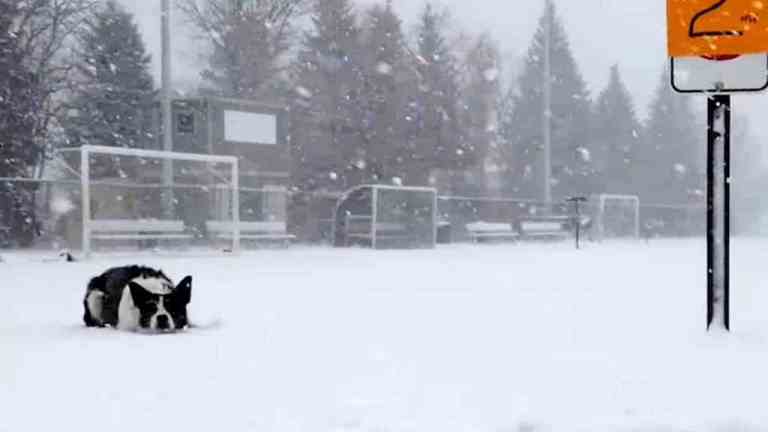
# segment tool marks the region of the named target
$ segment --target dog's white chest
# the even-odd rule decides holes
[[[139,325],[140,313],[138,309],[135,305],[129,287],[124,287],[118,309],[118,320],[117,327],[121,330],[132,331],[138,329]]]

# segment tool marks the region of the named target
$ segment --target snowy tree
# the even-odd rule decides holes
[[[592,140],[595,163],[600,173],[601,191],[614,194],[637,194],[637,188],[633,183],[631,167],[634,160],[634,153],[638,150],[642,129],[636,115],[631,95],[622,80],[618,65],[614,65],[611,69],[609,82],[606,88],[600,93],[595,104],[593,121]]]
[[[464,194],[484,194],[487,186],[486,173],[486,164],[497,142],[500,90],[499,76],[500,72],[500,55],[495,43],[488,35],[481,35],[472,44],[463,64],[464,75],[461,84],[461,98],[460,115],[461,132],[459,136],[463,139],[454,151],[458,167],[470,171],[472,184],[463,186],[463,191],[454,183],[454,192]]]
[[[72,75],[75,67],[71,50],[79,31],[90,17],[92,12],[102,0],[47,0],[17,1],[18,13],[15,22],[24,64],[34,75],[38,102],[35,129],[37,145],[47,150],[65,141],[65,134],[61,133],[61,118],[66,115],[66,103],[65,93],[71,90],[74,81]],[[35,170],[35,177],[43,177],[46,158],[42,158]]]
[[[460,60],[454,47],[449,40],[449,29],[450,17],[447,12],[438,10],[433,4],[427,2],[421,14],[417,29],[418,33],[416,63],[420,81],[416,114],[409,118],[418,132],[418,140],[413,152],[411,163],[418,163],[426,174],[435,169],[443,169],[451,173],[451,180],[463,179],[464,169],[472,165],[475,155],[470,148],[467,128],[471,121],[465,110],[465,96],[462,92],[462,78]],[[457,186],[453,180],[447,187]],[[482,97],[479,92],[471,96]],[[466,84],[469,93],[471,84]]]
[[[37,126],[39,120],[37,116],[40,109],[39,89],[34,75],[24,63],[24,53],[20,44],[23,39],[23,32],[13,25],[21,16],[15,0],[0,0],[0,81],[0,177],[23,178],[32,177],[34,169],[42,159],[43,149],[38,143],[40,130]],[[34,210],[34,188],[18,182],[1,182],[0,187],[0,226],[10,229],[10,240],[19,245],[29,245],[33,240],[36,230],[36,222]]]
[[[361,30],[357,24],[355,12],[349,0],[327,0],[314,2],[311,14],[312,28],[304,34],[301,47],[293,67],[294,95],[293,99],[294,125],[294,154],[300,166],[295,176],[297,184],[306,188],[328,187],[333,188],[344,188],[348,182],[346,174],[356,167],[357,146],[361,141],[359,130],[359,105],[363,79],[362,62]]]
[[[182,0],[179,5],[182,11],[200,32],[200,36],[210,44],[211,50],[207,67],[202,74],[206,86],[214,93],[221,96],[247,99],[272,95],[278,86],[278,78],[287,66],[287,56],[292,47],[294,32],[294,20],[303,10],[305,0]]]
[[[415,141],[418,131],[412,120],[418,113],[417,90],[419,75],[413,64],[413,60],[406,48],[401,21],[393,9],[391,0],[384,5],[374,5],[368,13],[363,44],[365,57],[363,61],[364,82],[361,96],[362,110],[359,128],[361,132],[362,144],[358,150],[356,166],[357,170],[355,183],[376,182],[387,182],[395,178],[401,179],[407,184],[419,184],[424,170],[412,162],[415,152]]]
[[[650,114],[644,129],[643,142],[633,162],[636,182],[641,188],[641,197],[645,203],[682,204],[701,200],[704,187],[703,160],[705,144],[701,138],[705,135],[697,133],[697,124],[703,130],[704,126],[691,109],[691,97],[675,93],[670,86],[669,69],[665,67],[660,77],[659,84],[649,110]]]
[[[145,148],[153,141],[151,115],[155,93],[152,78],[149,71],[150,59],[132,15],[114,1],[110,0],[95,12],[92,18],[79,34],[78,60],[77,64],[78,84],[71,101],[65,126],[70,139],[70,145],[77,146],[87,144],[134,148]]]
[[[543,198],[544,179],[544,136],[543,132],[544,112],[543,99],[546,34],[550,30],[551,88],[551,108],[549,115],[551,121],[552,183],[553,198],[559,199],[572,194],[587,194],[597,189],[595,171],[589,140],[589,131],[591,104],[586,86],[572,54],[564,28],[557,15],[554,4],[551,0],[547,4],[532,43],[525,59],[525,64],[516,89],[510,95],[513,108],[508,118],[502,119],[505,125],[503,139],[509,186],[509,191],[519,197],[532,198]]]

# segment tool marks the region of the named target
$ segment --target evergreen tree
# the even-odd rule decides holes
[[[466,72],[461,91],[462,96],[461,115],[462,134],[457,135],[465,141],[455,150],[456,156],[464,155],[463,159],[458,159],[460,168],[468,169],[472,175],[468,183],[459,188],[455,183],[453,188],[455,193],[464,194],[487,194],[486,164],[493,146],[495,146],[498,138],[498,127],[500,83],[498,79],[500,58],[496,45],[488,36],[482,35],[473,45],[466,58],[464,68]]]
[[[145,148],[152,143],[151,118],[154,97],[153,80],[149,71],[150,59],[132,15],[114,1],[110,0],[96,12],[80,34],[77,67],[80,78],[70,105],[70,115],[66,123],[71,145],[92,144],[131,148]]]
[[[416,66],[420,77],[419,96],[416,115],[412,118],[419,135],[411,163],[418,163],[423,173],[428,174],[430,169],[443,168],[454,170],[460,169],[470,154],[465,147],[467,140],[463,128],[460,108],[462,104],[462,99],[458,61],[447,40],[446,28],[449,17],[446,12],[439,13],[431,3],[426,3],[418,24],[417,59]]]
[[[285,57],[293,47],[294,19],[299,13],[305,0],[202,0],[181,0],[178,5],[200,32],[202,37],[210,42],[212,48],[208,61],[208,68],[201,73],[208,91],[220,96],[245,99],[272,97],[279,92],[281,72],[285,69]]]
[[[698,122],[691,106],[691,98],[675,93],[669,86],[670,79],[669,70],[665,67],[661,75],[655,97],[650,108],[650,115],[645,127],[642,146],[633,165],[637,173],[635,177],[637,182],[642,187],[641,198],[645,203],[684,204],[699,199],[704,189],[702,170],[703,164],[699,157],[704,154],[699,147],[704,145],[696,131]]]
[[[509,191],[519,197],[542,198],[544,179],[544,145],[543,124],[544,120],[543,94],[546,36],[548,28],[550,32],[551,86],[551,108],[549,114],[551,122],[551,145],[552,193],[555,200],[574,194],[588,194],[598,189],[589,140],[589,131],[591,104],[585,82],[581,76],[571,51],[564,28],[557,16],[554,4],[549,0],[526,58],[523,72],[519,78],[517,91],[511,94],[513,107],[511,115],[503,120],[504,142],[508,169]]]
[[[17,1],[11,0],[0,0],[0,72],[0,141],[0,177],[30,178],[42,155],[43,151],[37,144],[35,133],[37,122],[36,114],[40,108],[36,82],[32,74],[24,65],[24,58],[19,45],[22,35],[14,30],[13,23],[18,16]],[[34,210],[34,190],[15,182],[2,182],[0,186],[0,226],[9,229],[10,238],[6,238],[6,230],[0,231],[0,245],[8,243],[24,246],[31,244],[36,231],[36,222]]]
[[[362,143],[355,166],[359,169],[356,182],[387,182],[400,180],[412,184],[418,184],[423,171],[411,162],[415,155],[415,140],[419,130],[413,120],[418,114],[417,92],[419,76],[405,47],[401,21],[393,9],[391,0],[383,6],[375,5],[369,10],[363,46],[365,57],[363,64],[362,112],[359,127]]]
[[[312,188],[322,187],[343,188],[348,182],[345,175],[353,168],[357,147],[361,140],[358,127],[359,121],[359,96],[362,85],[362,61],[361,32],[356,22],[356,17],[349,0],[328,0],[314,2],[311,15],[312,29],[305,33],[300,51],[293,68],[295,85],[294,114],[294,144],[294,155],[300,164],[296,181],[300,186]]]
[[[641,127],[637,118],[631,96],[622,80],[618,65],[611,67],[609,83],[596,100],[593,124],[592,139],[595,163],[600,173],[601,185],[601,191],[614,194],[637,194],[637,188],[633,184],[630,168],[640,141]]]

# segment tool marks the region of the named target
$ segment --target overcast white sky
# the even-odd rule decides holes
[[[606,82],[609,68],[613,63],[619,63],[626,82],[635,99],[639,114],[644,115],[658,82],[660,70],[666,61],[666,0],[556,0],[560,16],[565,24],[576,58],[593,94],[597,94]],[[498,42],[505,55],[523,54],[527,49],[543,8],[543,0],[442,0],[437,3],[445,5],[452,11],[455,21],[466,30],[474,32],[489,32]],[[179,83],[197,80],[199,65],[199,44],[190,40],[177,12],[174,33],[174,77]],[[135,13],[153,57],[156,75],[159,76],[160,42],[159,0],[120,0]],[[768,139],[768,124],[762,120],[762,113],[768,110],[768,100],[764,96],[736,96],[734,102],[736,113],[749,113],[755,132]],[[425,3],[420,0],[392,0],[409,27]],[[704,100],[696,103],[698,109],[704,109]],[[357,0],[361,4],[371,3],[376,0]]]

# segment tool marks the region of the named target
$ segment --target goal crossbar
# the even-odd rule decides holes
[[[57,150],[61,152],[94,153],[99,154],[106,154],[148,158],[170,160],[216,163],[234,164],[238,164],[238,158],[233,156],[210,155],[204,154],[159,151],[155,150],[137,149],[105,146],[89,145],[84,145],[78,148],[64,149]]]
[[[98,227],[92,219],[91,210],[91,194],[90,188],[92,184],[90,173],[90,158],[91,154],[100,155],[111,155],[164,160],[169,162],[178,161],[194,162],[214,164],[225,164],[229,166],[231,171],[231,178],[229,182],[232,192],[232,252],[238,252],[240,248],[241,232],[240,224],[239,169],[239,158],[232,156],[228,156],[188,153],[172,152],[91,145],[85,145],[78,148],[59,150],[69,152],[80,152],[81,170],[80,174],[82,209],[82,247],[84,255],[88,257],[91,253],[91,241],[94,236],[94,229]],[[150,224],[159,224],[164,221],[136,221],[136,226],[140,229]],[[166,186],[173,187],[175,183],[171,182]]]
[[[597,214],[597,225],[600,238],[605,237],[605,213],[606,203],[609,201],[622,201],[631,203],[634,215],[633,234],[635,238],[640,238],[640,197],[633,195],[607,194],[602,194],[597,196],[598,205]]]

